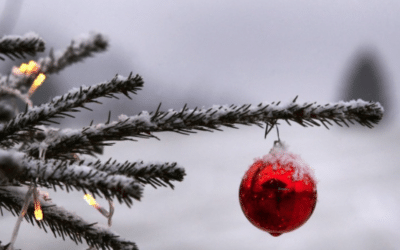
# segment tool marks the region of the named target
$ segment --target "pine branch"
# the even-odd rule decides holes
[[[57,139],[46,143],[46,158],[71,159],[71,153],[85,154],[93,156],[98,152],[98,148],[100,147],[113,145],[114,143],[105,141],[115,140],[114,141],[128,140],[135,141],[128,137],[133,136],[137,138],[158,138],[147,132],[135,132],[130,125],[123,121],[117,124],[110,124],[110,126],[103,124],[97,124],[94,128],[88,127],[81,129],[62,129],[57,132],[58,134]],[[34,157],[38,158],[41,145],[41,142],[33,142],[26,150],[27,154]]]
[[[79,161],[68,161],[49,159],[44,161],[25,156],[23,153],[11,150],[5,151],[0,149],[0,180],[4,180],[7,182],[16,181],[26,185],[33,180],[38,179],[37,184],[47,188],[59,186],[62,190],[65,185],[68,193],[70,189],[82,190],[86,193],[90,192],[101,197],[101,193],[108,199],[112,199],[116,197],[120,203],[125,202],[129,207],[132,203],[131,197],[140,201],[143,190],[139,183],[152,185],[152,187],[169,185],[173,189],[172,181],[182,181],[185,174],[184,169],[175,163],[162,163],[158,162],[144,163],[141,161],[131,163],[127,161],[122,164],[115,161],[111,162],[111,157],[105,164],[99,160],[95,162],[87,161],[83,160]]]
[[[14,36],[16,35],[3,36],[0,40],[0,53],[5,55],[14,61],[14,57],[20,59],[21,57],[25,59],[25,53],[31,56],[35,56],[37,52],[43,52],[45,49],[45,44],[44,40],[35,33],[30,32],[22,36]],[[0,56],[1,61],[6,59]]]
[[[38,74],[43,73],[47,75],[59,72],[65,68],[77,62],[82,62],[85,58],[93,56],[93,53],[98,52],[104,52],[108,46],[108,40],[103,34],[91,32],[93,33],[82,35],[78,38],[71,41],[71,45],[62,51],[57,51],[53,54],[53,49],[51,49],[48,57],[37,59],[41,69],[34,74],[18,76],[10,75],[6,77],[3,76],[0,80],[0,85],[8,85],[12,88],[19,89],[27,88],[28,89]]]
[[[161,163],[157,162],[149,163],[143,163],[143,161],[130,163],[127,160],[124,164],[119,163],[115,164],[117,162],[115,161],[111,163],[111,157],[106,163],[102,164],[98,161],[90,165],[99,170],[104,171],[110,174],[116,174],[130,176],[135,177],[139,181],[144,184],[149,184],[156,188],[156,186],[162,186],[166,187],[166,183],[172,188],[174,188],[173,184],[169,181],[182,181],[184,176],[186,175],[183,167],[177,166],[177,163]]]
[[[131,137],[142,138],[158,138],[149,132],[173,131],[182,134],[197,133],[193,130],[207,131],[220,130],[221,126],[236,128],[235,124],[262,126],[262,122],[273,126],[278,119],[284,120],[290,125],[289,120],[304,126],[320,126],[319,122],[329,129],[326,124],[333,125],[331,121],[342,127],[342,123],[348,126],[346,120],[351,123],[355,122],[371,128],[380,121],[383,115],[383,108],[379,103],[359,101],[342,102],[324,105],[308,104],[299,105],[293,102],[281,107],[274,103],[270,104],[262,103],[256,106],[249,105],[235,106],[214,106],[208,109],[190,109],[184,108],[178,112],[171,109],[166,112],[156,111],[153,115],[146,112],[130,117],[123,115],[119,116],[119,120],[106,124],[99,124],[75,130],[61,130],[59,139],[48,146],[47,155],[52,158],[65,156],[66,152],[94,155],[92,149],[101,145],[106,146],[114,144],[106,141],[131,140]],[[39,145],[32,145],[27,154],[37,157],[39,150]]]
[[[75,88],[64,95],[55,97],[50,103],[40,105],[39,107],[35,107],[24,113],[21,113],[5,125],[0,124],[0,144],[8,147],[19,141],[23,140],[25,134],[19,132],[36,130],[35,125],[49,125],[44,122],[54,123],[58,123],[50,119],[55,118],[60,118],[66,116],[71,116],[65,113],[68,112],[80,112],[75,108],[87,108],[83,104],[94,102],[102,104],[94,99],[101,97],[111,97],[118,98],[113,94],[122,93],[129,97],[128,92],[135,94],[143,85],[143,79],[137,74],[133,79],[130,74],[128,78],[125,78],[117,75],[110,81],[88,87],[82,86],[78,89]]]
[[[37,185],[48,188],[52,187],[56,192],[56,186],[61,188],[65,187],[67,191],[75,189],[79,191],[81,190],[85,193],[92,193],[95,199],[96,195],[110,199],[118,198],[119,203],[125,203],[129,208],[132,204],[132,198],[139,200],[142,195],[143,189],[138,180],[134,177],[126,175],[121,171],[120,172],[102,171],[95,168],[92,163],[84,164],[84,161],[76,162],[50,159],[43,161],[31,158],[23,158],[19,155],[13,157],[20,161],[16,169],[19,169],[19,174],[14,179],[20,183],[25,184],[38,178]],[[98,162],[97,167],[102,166]]]
[[[279,119],[287,121],[294,121],[305,127],[315,125],[320,127],[319,121],[329,129],[323,122],[327,122],[330,126],[329,119],[342,127],[341,122],[348,126],[346,120],[354,125],[353,121],[357,122],[361,125],[373,128],[372,123],[377,124],[381,119],[383,115],[383,107],[378,103],[370,102],[366,102],[362,100],[329,104],[322,106],[315,103],[309,104],[305,103],[301,105],[295,103],[296,99],[283,107],[277,107],[281,102],[268,104],[265,102],[255,106],[248,104],[243,105],[239,107],[232,105],[228,107],[227,105],[219,106],[215,105],[209,109],[191,110],[183,108],[180,112],[172,110],[165,112],[157,112],[151,116],[145,113],[137,116],[127,117],[129,123],[140,130],[143,125],[142,123],[138,128],[137,124],[144,120],[147,121],[145,129],[150,132],[165,131],[169,131],[187,133],[194,133],[190,130],[206,130],[204,131],[219,130],[220,126],[234,127],[234,124],[251,125],[256,125],[261,126],[261,123],[266,123],[272,125]]]
[[[89,246],[105,249],[137,250],[136,244],[132,242],[126,241],[105,227],[97,226],[94,223],[90,224],[75,214],[42,199],[40,199],[44,216],[43,220],[37,221],[34,217],[34,205],[31,203],[25,216],[25,219],[33,225],[35,221],[37,225],[47,233],[47,229],[51,229],[55,237],[60,236],[65,240],[65,236],[69,236],[76,244],[82,243],[82,237]],[[0,190],[0,208],[4,208],[11,212],[15,216],[19,213],[24,202],[24,197],[25,193],[20,190],[20,188],[8,187],[2,187]]]
[[[85,34],[76,39],[71,41],[71,45],[67,47],[64,51],[58,51],[54,54],[52,49],[50,52],[49,56],[44,58],[40,58],[38,62],[41,66],[42,73],[49,74],[57,73],[62,70],[66,67],[75,63],[83,61],[85,58],[93,56],[93,52],[102,52],[106,50],[108,46],[108,40],[105,36],[100,33],[91,32],[90,34]]]

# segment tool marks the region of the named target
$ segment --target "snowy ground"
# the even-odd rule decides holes
[[[330,130],[322,128],[303,128],[298,125],[289,126],[282,123],[280,127],[281,139],[289,144],[289,150],[298,154],[314,169],[318,180],[318,203],[312,216],[306,224],[292,232],[275,238],[251,225],[242,213],[238,200],[238,189],[242,176],[254,159],[268,153],[277,135],[272,132],[267,140],[263,140],[263,130],[255,126],[249,127],[242,126],[239,130],[227,129],[223,132],[209,133],[205,132],[187,136],[170,133],[160,134],[161,141],[151,140],[142,140],[138,142],[123,142],[106,149],[104,159],[111,156],[121,161],[149,160],[176,161],[185,167],[187,174],[184,181],[175,185],[175,189],[146,187],[142,201],[134,203],[131,209],[123,205],[117,204],[112,228],[122,236],[135,242],[141,250],[160,249],[168,250],[227,249],[345,249],[399,249],[398,245],[400,217],[399,213],[400,205],[399,163],[400,135],[398,130],[390,126],[385,129],[370,129],[358,126],[343,129],[335,127]],[[70,240],[55,239],[51,232],[47,234],[24,221],[21,227],[16,246],[22,249],[85,249],[83,245],[77,246]],[[106,225],[106,219],[84,201],[80,192],[65,193],[61,192],[51,192],[54,201],[88,220]],[[16,219],[10,215],[2,218],[1,239],[9,239]],[[100,200],[100,204],[107,205],[106,201]]]

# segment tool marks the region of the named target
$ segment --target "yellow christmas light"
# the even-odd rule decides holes
[[[39,197],[39,190],[38,190],[35,185],[33,192],[34,211],[34,213],[36,220],[42,220],[43,218],[43,213],[42,211],[40,202]]]
[[[28,92],[29,96],[31,96],[38,87],[43,83],[46,78],[46,76],[42,73],[40,73],[36,78],[30,88]]]
[[[87,201],[89,205],[93,206],[97,210],[104,216],[109,219],[108,224],[110,227],[111,225],[111,218],[113,214],[114,208],[112,201],[109,200],[110,206],[110,210],[109,212],[99,205],[93,197],[89,194],[85,194],[84,197],[85,200]]]
[[[89,194],[85,194],[84,197],[84,198],[88,203],[90,205],[96,208],[97,209],[99,209],[99,206],[94,198]]]
[[[38,72],[40,67],[39,66],[35,61],[31,60],[29,63],[29,64],[22,63],[20,67],[19,68],[15,67],[13,69],[13,73],[16,75],[23,75],[21,74],[29,75],[33,73],[37,73]]]
[[[36,220],[42,220],[43,218],[43,214],[40,204],[40,202],[38,201],[34,203],[34,207],[35,207],[34,213]]]
[[[19,68],[15,67],[14,66],[12,71],[14,75],[26,75],[28,76],[32,74],[36,74],[39,72],[40,68],[39,63],[38,65],[35,61],[31,60],[28,64],[24,63],[23,62]],[[45,74],[41,73],[36,77],[36,78],[33,83],[28,92],[28,93],[29,98],[44,81],[46,78]]]

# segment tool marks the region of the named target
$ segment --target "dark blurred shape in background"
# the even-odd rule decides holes
[[[350,66],[345,74],[344,80],[340,84],[341,88],[338,100],[348,101],[353,100],[362,99],[366,101],[371,101],[379,102],[384,108],[385,112],[380,125],[384,124],[388,124],[389,121],[393,121],[391,114],[392,106],[393,101],[390,94],[387,72],[383,67],[376,50],[370,48],[366,49],[365,48],[358,51],[351,61]]]

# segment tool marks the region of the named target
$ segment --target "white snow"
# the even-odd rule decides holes
[[[6,35],[0,38],[0,43],[2,39],[3,40],[7,39],[11,40],[21,40],[19,41],[25,40],[30,41],[35,39],[42,40],[43,40],[37,33],[30,31],[22,36],[14,35]]]
[[[21,152],[15,150],[9,149],[11,150],[6,150],[0,149],[0,159],[4,159],[10,157],[13,159],[17,161],[22,158],[25,154]]]
[[[267,154],[262,157],[262,161],[269,165],[270,163],[275,171],[278,167],[278,166],[282,167],[286,170],[294,169],[293,180],[294,181],[304,180],[305,175],[311,178],[314,183],[317,184],[317,181],[315,177],[314,172],[306,162],[297,154],[295,154],[287,150],[289,146],[285,142],[281,141],[281,145],[275,144],[268,154]],[[257,161],[261,159],[257,158],[254,160]]]
[[[128,78],[124,76],[120,75],[117,75],[116,80],[119,81],[126,81]]]
[[[81,50],[84,46],[89,46],[93,45],[96,39],[96,38],[100,36],[102,40],[108,42],[108,40],[101,32],[97,32],[93,31],[89,33],[83,33],[73,39],[73,44],[74,42],[73,48],[77,50],[77,51]]]
[[[121,122],[126,120],[130,118],[126,115],[124,114],[122,114],[118,116],[118,121],[122,121]]]

